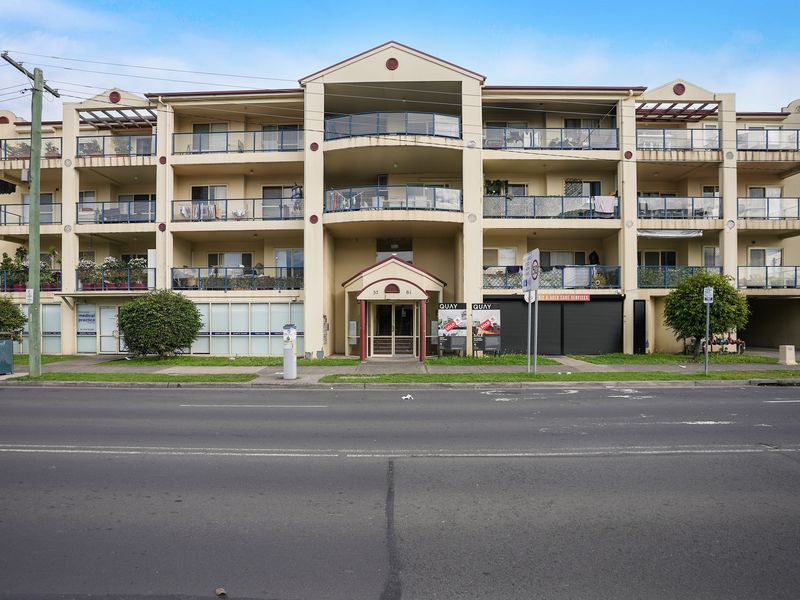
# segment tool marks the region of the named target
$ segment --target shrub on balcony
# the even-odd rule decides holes
[[[120,307],[118,319],[119,329],[130,352],[135,355],[155,355],[162,357],[173,355],[181,349],[190,346],[196,339],[201,327],[201,316],[194,303],[181,294],[168,290],[158,290],[146,294]]]
[[[22,341],[21,334],[27,319],[20,309],[19,305],[15,304],[7,295],[0,298],[0,333],[18,342]]]
[[[83,259],[79,261],[77,269],[78,271],[78,277],[83,289],[94,289],[101,279],[100,271],[94,261],[86,259]]]
[[[127,264],[128,269],[130,269],[130,279],[132,287],[141,288],[146,286],[147,260],[143,258],[131,258]]]

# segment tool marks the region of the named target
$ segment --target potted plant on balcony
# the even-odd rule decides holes
[[[232,210],[231,213],[235,220],[239,221],[247,217],[247,212],[246,208],[242,207],[243,208],[237,208]]]
[[[6,149],[7,158],[12,159],[29,159],[31,155],[31,145],[26,142],[20,142],[13,145],[8,143]]]
[[[98,285],[101,279],[101,275],[94,261],[86,259],[81,259],[78,264],[78,279],[82,290],[93,290],[98,289]]]
[[[95,138],[90,140],[79,144],[79,156],[102,156],[102,148],[99,142]]]
[[[128,289],[128,270],[127,265],[115,257],[111,256],[107,256],[103,261],[100,266],[103,282],[105,289]]]
[[[147,289],[146,278],[147,260],[143,258],[131,258],[128,262],[128,268],[130,272],[131,289]]]
[[[61,157],[61,150],[58,145],[51,141],[47,141],[45,144],[44,151],[45,158],[52,159]]]
[[[114,137],[113,140],[114,149],[116,156],[129,156],[131,153],[131,142],[130,138],[126,137]]]

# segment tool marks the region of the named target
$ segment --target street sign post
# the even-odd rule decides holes
[[[534,326],[535,330],[533,355],[534,357],[534,368],[533,372],[537,373],[538,362],[537,358],[538,354],[538,296],[540,268],[540,253],[538,248],[526,253],[523,263],[523,289],[528,307],[527,372],[531,373],[531,298],[533,297],[535,308]]]
[[[705,375],[708,375],[709,369],[709,359],[708,357],[710,341],[710,307],[713,302],[714,292],[714,287],[708,286],[703,288],[703,301],[706,306],[706,323],[705,344],[704,371]]]

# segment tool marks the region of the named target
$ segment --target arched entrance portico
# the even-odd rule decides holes
[[[439,301],[445,283],[431,274],[395,257],[391,257],[355,275],[342,284],[347,298],[345,319],[348,330],[346,334],[350,343],[357,339],[359,355],[362,361],[374,357],[415,357],[424,362],[426,353],[427,307],[428,300]],[[358,317],[356,331],[352,331],[353,316],[350,312],[350,297],[357,303]]]

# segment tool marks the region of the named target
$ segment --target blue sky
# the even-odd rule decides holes
[[[739,110],[777,110],[800,96],[800,48],[797,43],[800,9],[792,2],[577,2],[396,2],[273,2],[149,1],[9,0],[3,8],[0,45],[29,66],[41,65],[51,86],[64,90],[67,102],[115,86],[138,92],[297,86],[297,78],[388,40],[393,39],[486,75],[488,84],[575,85],[659,85],[679,77],[715,91],[737,93]],[[17,97],[13,85],[25,83],[13,69],[0,66],[0,105],[28,119],[30,99]],[[243,75],[251,79],[173,73],[72,62],[21,53]],[[45,118],[60,118],[57,100],[45,103]]]

